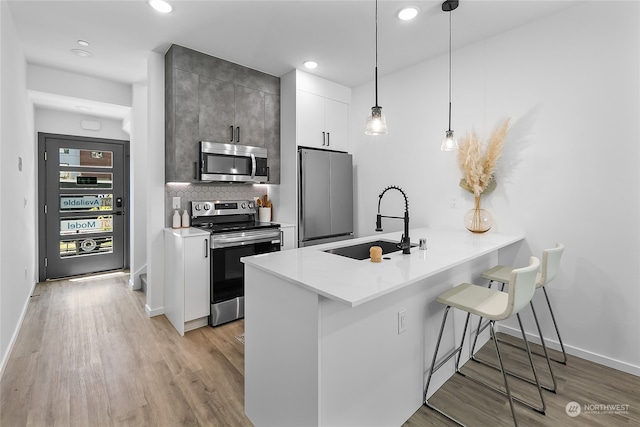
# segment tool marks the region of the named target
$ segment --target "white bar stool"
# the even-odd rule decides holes
[[[542,259],[541,270],[537,277],[536,285],[536,289],[542,288],[556,332],[563,356],[562,361],[551,357],[550,359],[566,365],[567,361],[566,352],[560,334],[559,330],[550,302],[546,289],[546,285],[552,281],[556,276],[559,269],[560,260],[565,248],[562,243],[556,243],[554,248],[543,250]],[[490,282],[498,282],[504,285],[508,283],[510,272],[513,267],[507,267],[499,265],[485,271],[482,275],[483,278],[490,280]],[[531,306],[538,331],[544,347],[544,341],[533,304],[531,302]],[[540,356],[542,354],[534,353]]]
[[[461,422],[429,403],[427,397],[429,385],[433,374],[457,353],[455,367],[456,373],[497,392],[507,396],[515,426],[517,422],[513,400],[544,414],[546,409],[544,399],[522,324],[518,313],[531,301],[536,288],[536,277],[540,264],[539,259],[531,256],[529,266],[517,269],[512,269],[509,276],[508,289],[507,293],[481,286],[465,283],[459,285],[443,293],[436,299],[440,303],[446,305],[445,311],[425,388],[423,400],[426,406],[438,412],[458,424],[463,425]],[[512,395],[510,391],[499,347],[495,335],[495,322],[509,318],[515,313],[521,328],[525,345],[537,387],[542,407],[537,407]],[[461,355],[471,313],[489,320],[490,333],[494,343],[500,368],[503,378],[505,391],[470,376],[460,371],[459,365]],[[460,346],[451,351],[447,356],[436,365],[437,356],[448,314],[451,306],[467,312],[465,323]]]
[[[536,289],[542,288],[546,299],[563,355],[563,360],[554,359],[549,356],[539,323],[535,309],[532,300],[530,303],[533,315],[540,338],[544,354],[534,352],[532,353],[546,358],[547,363],[553,384],[552,386],[542,385],[542,388],[555,393],[557,386],[550,359],[566,365],[567,358],[550,302],[545,286],[553,280],[557,274],[559,267],[560,259],[564,250],[564,245],[557,243],[554,248],[543,250],[541,269],[537,275],[536,282]],[[510,274],[514,267],[498,265],[482,273],[482,277],[489,280],[489,287],[495,282],[501,283],[504,290],[505,284],[509,284]],[[480,359],[475,356],[475,348],[478,335],[487,327],[487,323],[481,326],[482,320],[480,318],[471,351],[472,356],[472,360],[497,368],[498,367]],[[528,382],[532,383],[532,380],[507,372],[508,374]],[[524,349],[509,342],[500,340],[500,341],[517,348]]]

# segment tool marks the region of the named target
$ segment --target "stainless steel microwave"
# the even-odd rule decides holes
[[[268,181],[269,170],[267,164],[267,149],[260,147],[200,141],[200,181],[209,182],[265,183]]]

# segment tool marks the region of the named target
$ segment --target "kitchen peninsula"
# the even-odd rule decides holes
[[[422,228],[411,230],[412,243],[423,237],[427,239],[427,251],[412,247],[410,255],[399,251],[385,255],[382,263],[354,259],[324,252],[329,249],[378,240],[400,241],[401,233],[397,232],[244,258],[245,268],[245,412],[256,426],[399,426],[421,406],[425,375],[435,345],[443,308],[435,300],[440,293],[461,282],[476,281],[482,271],[499,262],[511,263],[524,236],[497,233],[473,234],[465,230],[444,231]],[[460,317],[447,324],[442,346],[452,348],[461,331]],[[454,372],[452,368],[432,381],[438,387]]]

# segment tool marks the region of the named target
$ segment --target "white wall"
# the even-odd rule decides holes
[[[148,116],[147,187],[147,301],[145,309],[150,316],[162,314],[164,310],[164,242],[163,230],[165,226],[164,214],[165,198],[164,160],[165,156],[164,145],[165,141],[164,130],[164,55],[152,51],[147,58],[147,79],[148,89],[147,94]]]
[[[74,113],[74,112],[35,107],[35,125],[36,133],[49,133],[110,139],[125,140],[129,140],[129,136],[126,132],[122,130],[122,120],[97,117]],[[82,129],[81,124],[82,120],[87,120],[101,123],[100,130],[95,131],[91,130]]]
[[[130,278],[129,282],[132,289],[141,289],[140,275],[146,273],[147,261],[146,225],[147,211],[147,196],[146,192],[147,182],[147,86],[143,84],[134,84],[133,87],[130,156],[130,217]]]
[[[132,92],[130,86],[118,82],[110,81],[99,78],[30,64],[27,69],[28,89],[34,91],[76,98],[91,100],[102,103],[128,107],[132,106]]]
[[[503,118],[512,117],[512,125],[496,177],[499,188],[482,200],[495,219],[496,231],[523,231],[527,239],[517,258],[523,266],[531,253],[539,256],[542,250],[562,241],[566,246],[560,273],[548,289],[568,352],[640,375],[640,266],[640,229],[639,125],[640,109],[640,6],[639,2],[586,2],[544,19],[453,52],[453,127],[458,137],[475,130],[484,139]],[[461,176],[453,153],[438,151],[447,126],[448,59],[446,55],[380,78],[380,102],[387,117],[389,135],[369,138],[363,134],[364,120],[374,100],[372,83],[354,89],[351,113],[358,209],[356,230],[359,236],[373,234],[379,192],[388,184],[400,185],[409,193],[411,226],[462,227],[462,216],[474,203],[471,195],[457,187]],[[383,214],[401,214],[401,198],[388,192],[382,203]],[[541,318],[544,336],[553,341],[552,326],[547,314]],[[402,221],[385,220],[385,231],[401,230]],[[543,301],[538,294],[534,301],[543,314]],[[449,208],[452,199],[457,201],[458,209]]]
[[[26,88],[26,63],[23,52],[20,48],[10,12],[6,2],[0,2],[0,196],[0,375],[4,368],[8,354],[14,342],[32,290],[35,285],[36,258],[35,237],[35,150],[33,126],[33,108],[28,100]],[[18,167],[19,157],[22,159],[22,171]]]

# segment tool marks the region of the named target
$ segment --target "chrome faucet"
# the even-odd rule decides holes
[[[391,185],[393,186],[387,186],[379,196],[377,217],[376,222],[376,229],[375,231],[379,232],[383,231],[382,226],[382,217],[388,218],[403,219],[404,221],[404,235],[403,233],[400,243],[396,246],[401,249],[403,254],[410,254],[410,249],[411,247],[409,233],[409,222],[408,203],[408,199],[404,191],[399,187]],[[405,208],[404,217],[388,216],[384,216],[380,214],[380,209],[381,201],[383,196],[387,191],[393,189],[400,191],[404,197],[405,201]]]

